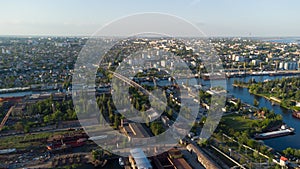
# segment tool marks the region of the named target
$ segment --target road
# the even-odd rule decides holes
[[[247,169],[246,168],[233,159],[223,152],[214,146],[212,145],[210,145],[213,149],[217,151],[225,157],[234,163],[238,166],[243,169]]]
[[[248,149],[254,152],[258,152],[259,156],[260,154],[261,156],[267,158],[265,159],[270,159],[270,157],[252,148],[246,145],[242,144],[243,147]],[[223,137],[224,136],[229,139],[236,143],[240,144],[240,143],[231,137],[230,137],[223,133]]]
[[[0,131],[1,131],[5,124],[8,119],[8,118],[13,110],[14,110],[15,106],[12,106],[6,114],[2,121],[0,125]]]
[[[181,151],[187,162],[195,169],[205,169],[205,167],[200,164],[197,159],[197,156],[194,154],[192,154],[185,149],[187,148],[182,148],[184,147],[180,148]]]

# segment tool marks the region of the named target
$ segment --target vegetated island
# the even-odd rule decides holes
[[[266,80],[263,82],[257,82],[253,79],[251,79],[247,82],[240,81],[236,80],[234,80],[233,86],[236,87],[248,88],[251,94],[263,97],[273,102],[279,103],[278,104],[282,107],[292,110],[296,111],[300,111],[300,77],[289,77],[287,78],[278,79],[272,80]]]

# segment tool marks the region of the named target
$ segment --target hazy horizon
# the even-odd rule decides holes
[[[209,1],[201,0],[189,0],[185,1],[181,0],[163,1],[156,0],[152,1],[141,1],[135,0],[127,1],[117,0],[105,1],[91,0],[87,1],[79,0],[45,0],[41,1],[37,0],[11,0],[1,2],[2,8],[0,12],[0,35],[25,36],[91,36],[98,30],[108,23],[124,17],[139,13],[149,12],[169,14],[182,18],[198,27],[201,30],[209,37],[295,37],[300,36],[300,23],[298,21],[300,1],[296,0],[250,0],[246,1],[232,0],[213,0]]]
[[[219,36],[209,36],[205,37],[189,36],[182,37],[180,36],[176,36],[174,37],[181,38],[241,38],[258,39],[286,39],[288,38],[300,40],[300,35],[294,36],[225,36],[227,35],[221,36],[221,35]],[[20,38],[29,38],[48,37],[56,37],[77,38],[85,38],[96,37],[98,36],[86,35],[42,35],[38,34],[34,35],[8,35],[0,34],[0,38],[7,38],[11,37]],[[100,36],[98,37],[117,38],[124,38],[124,36]],[[148,38],[150,37],[145,37],[141,36],[141,38]]]

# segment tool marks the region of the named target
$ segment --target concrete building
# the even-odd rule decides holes
[[[217,169],[222,168],[207,155],[197,146],[193,144],[189,144],[187,147],[187,150],[191,153],[193,154],[194,152],[197,156],[198,160],[205,168],[212,169]]]
[[[280,62],[278,67],[279,69],[283,69],[284,67],[284,63],[282,62]]]
[[[280,165],[284,167],[287,166],[288,162],[288,159],[285,157],[281,156],[280,161]]]
[[[236,60],[236,54],[235,56],[234,54],[230,56],[231,60],[234,61]]]
[[[284,69],[287,70],[297,70],[298,68],[298,63],[296,62],[285,62],[284,65]]]
[[[284,64],[284,70],[289,70],[289,64],[290,63],[286,62]]]
[[[298,65],[297,64],[299,63],[295,62],[290,62],[289,69],[290,70],[297,70],[298,69]]]
[[[161,60],[161,65],[162,67],[166,67],[166,61],[165,60]]]
[[[236,62],[244,62],[245,60],[246,59],[242,56],[236,56],[235,59]]]
[[[251,62],[254,66],[258,66],[261,62],[261,60],[255,59],[256,60],[252,60]]]
[[[267,61],[267,63],[271,61],[271,59],[270,58],[266,58],[265,61],[266,63]]]
[[[138,148],[135,148],[130,150],[131,156],[129,156],[129,162],[131,163],[131,167],[134,169],[152,169],[152,166],[150,162],[144,153],[142,149]]]
[[[166,127],[170,127],[171,123],[172,124],[170,120],[167,116],[163,115],[162,117],[161,115],[161,119],[163,123]]]

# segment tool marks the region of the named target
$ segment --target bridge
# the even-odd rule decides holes
[[[2,121],[0,125],[0,132],[2,130],[4,126],[8,119],[8,118],[13,110],[14,110],[15,106],[12,106],[6,114]]]
[[[150,92],[143,87],[139,84],[128,78],[118,73],[108,70],[108,72],[112,73],[115,77],[121,80],[129,85],[133,87],[136,87],[140,89],[142,93],[146,94],[146,95],[150,96],[160,103],[161,104],[165,106],[167,106],[167,104],[162,101],[155,96]]]

